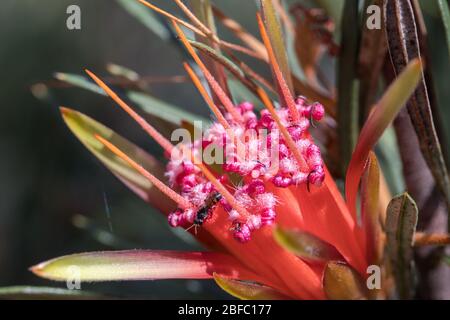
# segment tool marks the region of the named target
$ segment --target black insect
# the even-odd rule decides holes
[[[222,199],[222,195],[220,193],[216,192],[212,192],[207,198],[204,203],[197,211],[192,226],[186,230],[186,231],[193,227],[197,227],[202,225],[210,215],[212,211],[220,200]]]
[[[222,195],[221,194],[217,192],[212,192],[205,201],[204,205],[197,211],[196,216],[194,219],[194,224],[198,226],[202,225],[207,218],[209,217],[210,213],[221,199],[222,199]]]

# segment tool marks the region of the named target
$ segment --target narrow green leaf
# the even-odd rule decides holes
[[[381,137],[376,147],[376,152],[379,162],[381,168],[384,174],[386,180],[389,186],[389,190],[394,194],[398,194],[405,190],[405,180],[403,175],[400,175],[397,173],[402,172],[402,164],[400,152],[397,139],[396,133],[393,126],[389,126],[385,131]]]
[[[65,108],[61,108],[62,115],[65,122],[73,133],[83,144],[92,153],[118,178],[140,197],[153,205],[162,211],[167,213],[174,205],[171,200],[157,189],[154,185],[106,148],[93,136],[97,134],[107,139],[122,150],[129,156],[140,164],[151,173],[162,180],[164,179],[164,167],[154,158],[138,147],[114,132],[110,129],[89,117],[81,113],[71,109]]]
[[[142,110],[151,115],[155,117],[166,121],[178,127],[182,125],[183,121],[189,122],[193,124],[197,121],[203,122],[202,123],[205,128],[211,121],[199,115],[194,114],[172,105],[164,101],[158,99],[147,94],[135,91],[128,91],[127,96],[131,101],[139,106]]]
[[[235,79],[230,78],[227,80],[231,95],[236,102],[251,101],[257,99],[256,85],[255,81],[261,83],[255,76],[246,70],[241,69],[236,63],[230,60],[230,59],[213,48],[205,44],[196,41],[188,40],[191,45],[204,53],[220,64],[233,75]],[[239,88],[245,86],[245,88],[240,89],[241,91],[237,92],[237,94],[242,95],[242,90],[244,90],[251,92],[251,100],[241,100],[243,99],[234,95],[233,88],[235,91],[238,87],[237,82],[240,82]]]
[[[55,73],[55,78],[61,81],[65,82],[74,86],[82,88],[88,90],[92,92],[106,96],[106,93],[98,86],[94,83],[87,79],[86,77],[74,74],[62,73]]]
[[[274,0],[260,0],[261,8],[262,13],[265,26],[270,39],[271,44],[273,48],[275,56],[280,68],[282,74],[291,92],[293,92],[293,84],[290,71],[287,54],[285,46],[283,33],[276,11],[272,2]]]
[[[359,32],[359,28],[355,28],[355,24],[359,19],[358,1],[350,0],[345,1],[342,29],[342,38],[337,75],[338,97],[337,119],[338,127],[338,140],[341,159],[340,163],[341,167],[341,174],[344,176],[352,155],[352,153],[356,144],[359,131],[359,81],[357,75],[357,66],[359,50],[359,43],[360,37]]]
[[[244,72],[233,62],[221,53],[215,49],[203,43],[196,41],[192,40],[188,40],[191,45],[209,56],[221,64],[226,68],[234,75],[240,78],[244,78],[245,76]]]
[[[169,40],[171,37],[170,33],[168,29],[156,16],[153,12],[147,9],[136,0],[116,0],[116,2],[124,8],[128,13],[134,17],[155,34],[165,41]]]
[[[328,299],[335,300],[363,300],[367,299],[368,291],[366,284],[359,274],[347,264],[340,262],[330,261],[325,267],[323,279],[323,288]]]
[[[331,260],[343,260],[341,254],[337,251],[335,247],[324,241],[305,231],[293,230],[287,230],[278,226],[274,229],[273,236],[277,243],[284,248],[292,253],[305,260],[311,262],[315,262],[324,263]]]
[[[449,52],[449,60],[450,58],[450,12],[448,2],[447,0],[437,0],[437,4],[438,3],[441,16],[445,31],[446,34],[447,48]]]
[[[363,124],[365,119],[368,117],[371,107],[375,101],[381,73],[385,60],[387,50],[387,46],[385,38],[385,32],[384,27],[377,29],[369,29],[364,22],[358,60],[358,76],[360,80],[360,90],[359,94],[360,114],[359,113],[360,124]],[[381,8],[384,0],[367,0],[366,3],[368,5],[363,8],[363,21],[367,21],[369,17],[366,12],[369,5],[374,5]]]
[[[205,126],[211,122],[203,117],[186,111],[181,108],[170,104],[145,93],[134,91],[128,91],[127,96],[131,101],[135,103],[145,112],[159,120],[163,120],[164,122],[154,124],[164,128],[164,131],[169,134],[181,125],[184,120],[192,123],[195,121],[201,121]],[[105,96],[107,94],[98,86],[83,76],[72,74],[62,73],[58,73],[54,76],[59,80],[73,85]]]
[[[96,293],[89,292],[80,290],[71,290],[59,288],[47,287],[25,286],[14,286],[10,287],[0,287],[0,299],[15,300],[95,300],[106,298]]]
[[[283,295],[272,288],[255,283],[246,282],[237,280],[230,279],[214,273],[214,279],[217,285],[222,289],[231,295],[239,299],[244,300],[285,300],[290,299]]]
[[[411,299],[414,294],[413,254],[413,243],[418,217],[418,210],[414,201],[407,192],[392,199],[387,209],[386,225],[387,243],[387,250],[392,266],[398,293],[401,299]]]
[[[125,78],[131,81],[138,81],[139,79],[139,74],[133,70],[123,66],[111,63],[107,65],[107,69],[109,73],[116,76],[120,76]]]
[[[259,97],[258,97],[244,85],[243,86],[242,82],[235,79],[229,79],[228,82],[229,83],[230,91],[232,94],[233,100],[236,104],[241,102],[243,101],[247,101],[255,103],[255,107],[256,109],[261,108],[261,104],[256,104],[255,102],[259,100]]]

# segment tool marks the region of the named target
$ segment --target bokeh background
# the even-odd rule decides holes
[[[130,15],[113,0],[1,0],[0,5],[0,253],[0,286],[23,285],[40,285],[64,287],[64,284],[51,283],[33,276],[27,269],[32,265],[50,258],[76,252],[122,248],[174,249],[200,249],[195,243],[183,240],[168,227],[165,219],[127,189],[105,169],[78,141],[68,130],[61,119],[57,106],[62,105],[77,109],[104,123],[150,152],[161,155],[154,143],[107,98],[76,88],[59,87],[52,81],[54,73],[59,71],[80,74],[86,66],[100,75],[106,74],[106,63],[116,63],[138,71],[142,76],[165,77],[185,74],[181,64],[182,54],[174,45],[163,41]],[[118,295],[140,298],[223,298],[228,297],[209,281],[177,281],[111,283],[91,285],[83,285],[83,289],[90,289],[114,296]],[[149,86],[150,93],[163,100],[206,114],[206,107],[190,83],[165,84],[161,83]],[[216,0],[217,4],[251,31],[256,31],[254,16],[256,8],[254,0]],[[69,31],[66,27],[66,8],[72,4],[80,5],[82,12],[82,30]],[[450,119],[446,102],[450,102],[447,67],[439,73],[441,89],[440,96],[445,122]],[[34,96],[31,89],[35,83],[49,83],[48,101],[41,101]],[[445,52],[433,51],[436,67],[445,66],[448,58]],[[171,1],[151,1],[168,9],[175,9]],[[431,29],[430,33],[442,31]]]

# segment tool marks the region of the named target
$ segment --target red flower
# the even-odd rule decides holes
[[[137,155],[128,155],[116,145],[111,135],[106,135],[104,128],[80,139],[112,169],[111,154],[131,167],[177,204],[178,208],[171,212],[164,210],[171,226],[187,228],[194,225],[189,231],[212,252],[131,251],[84,253],[61,257],[34,266],[30,269],[39,276],[55,280],[65,280],[71,277],[69,266],[78,266],[80,280],[87,281],[165,279],[171,278],[202,279],[215,278],[217,283],[230,293],[242,298],[260,298],[322,299],[335,297],[366,298],[367,294],[363,280],[367,275],[366,268],[378,260],[379,233],[375,222],[378,211],[378,170],[374,156],[369,154],[376,141],[416,86],[421,70],[421,64],[414,60],[387,92],[365,125],[348,171],[346,182],[346,203],[320,156],[320,150],[314,143],[308,131],[310,120],[319,121],[325,115],[321,104],[307,104],[305,98],[294,99],[282,74],[261,19],[257,17],[261,32],[280,93],[280,108],[275,109],[267,95],[259,86],[255,89],[266,108],[257,115],[249,102],[235,106],[200,59],[176,23],[174,25],[181,40],[197,63],[221,104],[220,108],[208,95],[192,69],[186,64],[186,70],[215,115],[217,120],[201,138],[187,145],[175,147],[115,94],[110,88],[91,72],[87,71],[97,84],[101,87],[157,141],[169,156],[175,151],[187,151],[188,157],[171,159],[166,169],[170,187],[136,161]],[[224,147],[227,161],[219,168],[203,163],[201,149],[208,146]],[[260,140],[245,139],[245,131],[263,129],[270,134],[267,142],[276,152],[275,158],[259,149]],[[73,131],[79,136],[80,127],[73,127],[83,116],[65,107],[62,115]],[[356,200],[361,179],[365,173],[361,198],[362,202],[361,223],[357,221]],[[139,188],[113,168],[113,172],[133,190],[139,192]],[[331,281],[336,274],[344,280],[341,284]],[[94,150],[93,144],[99,142],[106,148]],[[254,148],[257,152],[258,160],[248,156]],[[244,154],[238,152],[239,143],[244,145]],[[268,170],[275,162],[277,166],[275,171]]]

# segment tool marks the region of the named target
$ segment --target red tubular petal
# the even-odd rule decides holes
[[[245,266],[261,277],[260,283],[271,287],[286,295],[300,299],[320,299],[324,298],[321,288],[321,272],[312,268],[303,261],[285,250],[275,242],[272,233],[272,228],[266,227],[256,231],[252,235],[252,240],[244,244],[238,242],[233,239],[230,230],[231,221],[228,220],[227,213],[220,208],[216,209],[211,217],[203,226],[211,234],[233,255]]]
[[[305,185],[290,189],[296,195],[304,220],[304,230],[335,246],[345,259],[350,264],[362,274],[366,271],[367,264],[364,251],[361,245],[360,232],[346,205],[342,196],[337,188],[333,179],[326,168],[325,181],[321,187],[312,187],[309,192]]]

